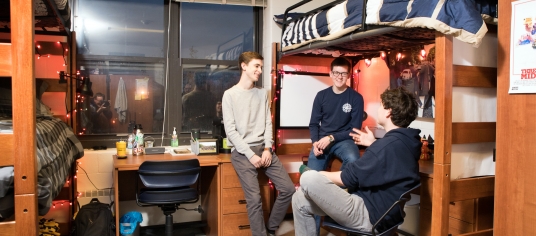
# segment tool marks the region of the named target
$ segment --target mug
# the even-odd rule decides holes
[[[145,147],[153,147],[153,141],[145,141]]]
[[[228,142],[227,138],[223,138],[223,143],[222,148],[225,149],[230,149],[230,148],[227,143],[228,143]]]
[[[126,157],[127,155],[126,149],[127,143],[124,141],[118,141],[120,142],[116,142],[117,155],[118,159],[120,157]]]

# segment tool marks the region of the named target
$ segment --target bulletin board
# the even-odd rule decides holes
[[[281,79],[279,121],[279,126],[285,128],[308,128],[313,104],[316,94],[320,91],[329,87],[333,84],[331,79],[328,74],[322,75],[285,74],[283,74]],[[347,84],[350,85],[350,79],[348,79]]]

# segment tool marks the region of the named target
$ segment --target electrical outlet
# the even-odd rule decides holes
[[[98,193],[99,198],[101,196],[105,196],[105,195],[103,190],[99,190]]]
[[[91,196],[94,197],[98,197],[98,191],[97,190],[93,190]]]

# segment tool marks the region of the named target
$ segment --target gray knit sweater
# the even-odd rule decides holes
[[[254,156],[255,153],[251,150],[250,146],[256,146],[264,143],[266,147],[271,147],[273,142],[272,135],[272,127],[270,107],[267,91],[261,88],[254,88],[247,90],[241,88],[236,85],[225,91],[222,100],[222,112],[225,129],[228,139],[235,149],[240,153],[245,155],[248,159]]]

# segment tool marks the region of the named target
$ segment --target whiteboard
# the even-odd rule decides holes
[[[331,78],[327,75],[325,76],[311,75],[283,74],[280,92],[280,106],[279,121],[280,127],[309,127],[310,117],[315,96],[318,92],[331,86],[332,82]],[[350,79],[348,79],[346,84],[350,85]]]

